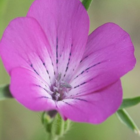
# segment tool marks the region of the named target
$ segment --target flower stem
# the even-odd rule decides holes
[[[51,134],[50,133],[47,140],[58,140],[58,137],[54,136]]]
[[[82,0],[82,4],[83,4],[86,10],[88,10],[93,0]]]

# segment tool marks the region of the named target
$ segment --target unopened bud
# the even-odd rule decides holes
[[[44,112],[46,113],[43,113],[42,118],[42,122],[47,132],[50,136],[52,139],[57,139],[61,137],[69,130],[70,126],[70,121],[68,120],[64,121],[60,114],[59,114],[55,111],[49,111],[48,113]]]

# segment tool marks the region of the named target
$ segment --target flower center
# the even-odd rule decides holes
[[[52,94],[52,98],[57,101],[64,99],[68,93],[71,89],[72,88],[71,85],[61,79],[61,74],[57,74],[59,75],[57,76],[54,83],[51,88]]]

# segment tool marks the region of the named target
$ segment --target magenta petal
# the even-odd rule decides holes
[[[84,122],[98,124],[106,120],[111,115],[117,111],[122,101],[122,87],[119,79],[134,67],[136,61],[134,55],[134,48],[129,35],[117,25],[112,23],[108,23],[103,25],[98,28],[88,37],[89,23],[89,19],[86,11],[80,0],[35,0],[25,18],[18,18],[14,20],[8,25],[0,42],[0,55],[6,69],[11,77],[10,90],[15,99],[30,110],[39,111],[57,110],[65,120],[68,118],[77,122]]]
[[[106,120],[109,116],[116,112],[120,105],[121,105],[122,99],[122,90],[120,80],[113,84],[103,89],[92,93],[85,96],[78,96],[72,99],[66,99],[62,101],[58,102],[58,107],[61,114],[67,118],[77,122],[83,122],[97,124],[101,123]]]
[[[53,56],[52,57],[57,66],[56,67],[56,71],[64,76],[66,80],[70,79],[72,74],[74,73],[81,59],[85,49],[85,47],[87,40],[89,28],[89,20],[88,15],[80,0],[36,0],[32,5],[27,15],[28,17],[32,17],[36,19],[38,21],[45,33],[50,45],[53,52]]]
[[[49,77],[52,78],[54,77],[54,70],[50,56],[51,50],[48,49],[51,47],[48,47],[49,45],[43,31],[40,26],[36,21],[35,19],[31,18],[18,18],[14,20],[13,20],[6,29],[0,43],[0,54],[7,71],[10,73],[13,68],[21,66],[32,70],[33,71],[49,83],[50,83],[50,81]]]
[[[136,61],[134,55],[134,48],[129,35],[122,29],[117,25],[112,23],[108,23],[103,25],[98,28],[89,36],[86,48],[85,53],[77,71],[77,75],[76,73],[75,76],[72,81],[72,85],[73,89],[70,92],[70,94],[75,93],[86,94],[100,89],[114,82],[129,71],[133,69]]]
[[[36,74],[29,70],[22,68],[17,68],[13,70],[12,71],[11,76],[11,80],[10,89],[12,93],[16,100],[29,109],[35,111],[39,111],[50,110],[55,109],[55,103],[52,99],[52,98],[49,93],[49,89],[47,83],[46,83],[40,79],[39,78]]]

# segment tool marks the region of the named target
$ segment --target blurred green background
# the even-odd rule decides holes
[[[140,95],[140,0],[94,0],[89,10],[90,20],[91,20],[90,25],[90,32],[96,28],[104,23],[109,22],[114,22],[121,26],[125,30],[130,34],[135,47],[135,55],[137,59],[137,64],[134,70],[122,78],[122,82],[124,93],[124,97],[132,97]],[[2,101],[0,103],[0,140],[46,140],[46,134],[40,120],[41,113],[32,112],[28,110],[18,103],[13,99]],[[60,140],[123,140],[136,140],[140,139],[140,137],[132,132],[128,128],[121,124],[119,120],[117,119],[116,115],[112,115],[108,120],[103,123],[99,125],[95,125],[78,123],[73,123],[72,128],[65,137]],[[16,17],[25,16],[33,0],[0,0],[0,39],[4,30],[10,21]],[[140,105],[131,108],[127,109],[127,110],[140,128]],[[0,84],[5,84],[9,83],[10,79],[5,71],[1,62],[0,63]]]

